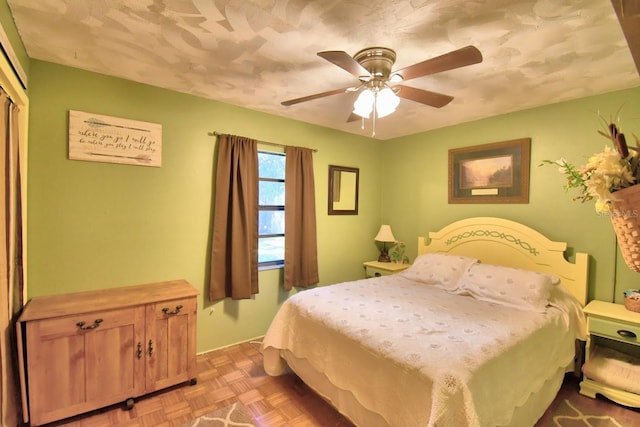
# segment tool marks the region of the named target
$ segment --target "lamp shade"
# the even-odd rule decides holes
[[[374,239],[375,241],[386,242],[395,242],[396,240],[389,225],[381,225],[380,229],[375,238]]]

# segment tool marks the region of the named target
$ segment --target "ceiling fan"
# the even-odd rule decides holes
[[[343,93],[361,92],[354,104],[354,110],[347,121],[368,118],[372,111],[374,120],[394,112],[399,102],[398,97],[421,103],[436,108],[441,108],[453,100],[452,96],[404,85],[400,83],[413,79],[482,62],[482,54],[475,46],[468,46],[415,64],[395,71],[391,71],[396,59],[396,53],[391,49],[383,47],[370,47],[357,52],[353,57],[343,51],[319,51],[317,55],[345,70],[359,79],[359,85],[336,89],[289,100],[281,102],[284,107],[320,98]]]

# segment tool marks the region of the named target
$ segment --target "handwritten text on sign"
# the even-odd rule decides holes
[[[73,160],[82,160],[161,167],[162,129],[160,124],[150,123],[70,110],[69,115],[69,158]]]

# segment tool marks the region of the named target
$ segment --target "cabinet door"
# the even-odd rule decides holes
[[[27,356],[31,425],[38,425],[125,400],[141,393],[144,387],[144,360],[137,354],[138,343],[144,343],[144,307],[140,307],[37,320],[27,323]]]
[[[161,302],[147,305],[146,312],[147,352],[146,391],[148,392],[160,389],[184,382],[195,377],[196,335],[196,297]]]

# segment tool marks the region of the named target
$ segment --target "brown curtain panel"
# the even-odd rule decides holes
[[[285,250],[284,273],[284,290],[290,290],[294,287],[308,287],[319,282],[317,251],[315,196],[312,150],[307,148],[287,146],[285,150],[286,158],[285,181]]]
[[[258,170],[257,141],[248,138],[230,135],[220,135],[218,139],[218,156],[215,186],[214,212],[209,299],[214,301],[229,297],[233,299],[248,299],[258,292]]]

